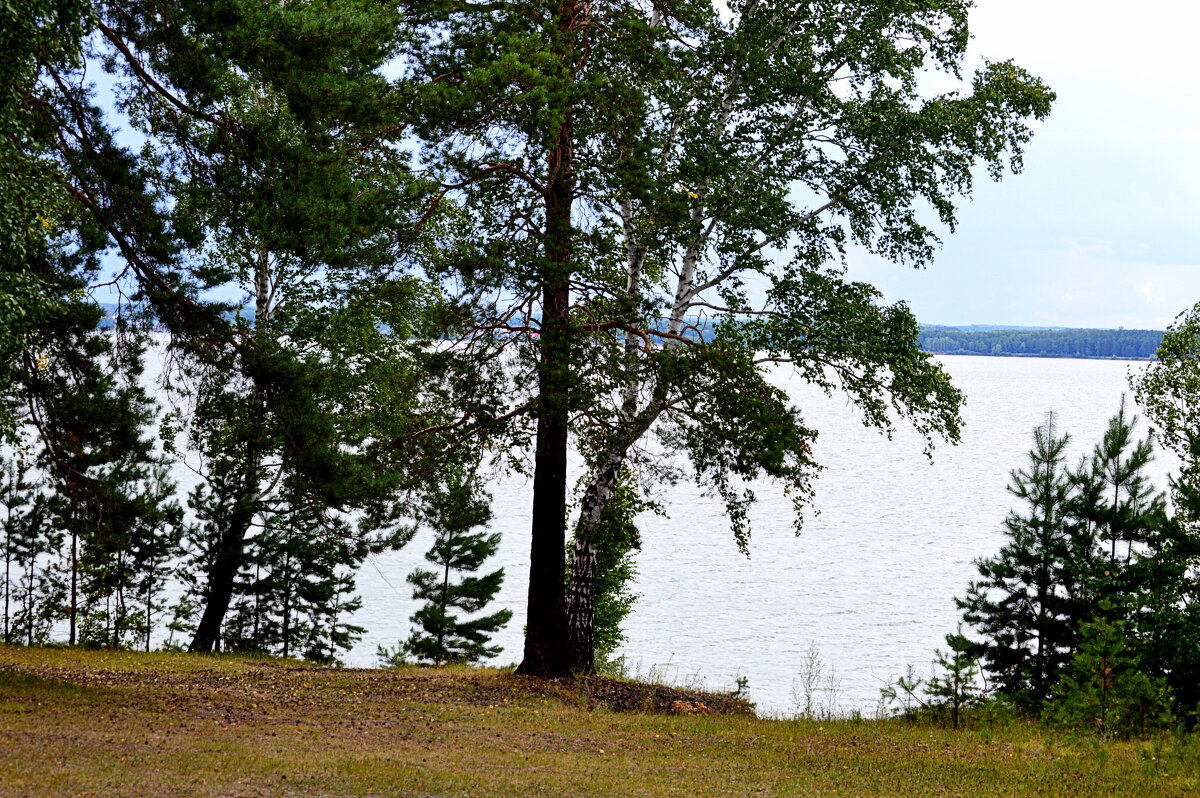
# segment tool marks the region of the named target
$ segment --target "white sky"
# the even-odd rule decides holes
[[[907,300],[921,322],[949,324],[981,323],[1091,327],[1163,328],[1180,312],[1200,300],[1200,112],[1196,84],[1200,77],[1200,48],[1196,36],[1200,7],[1180,0],[1145,0],[1137,5],[1069,0],[979,0],[972,19],[974,53],[996,60],[1010,59],[1044,79],[1059,97],[1047,121],[1039,125],[1026,151],[1024,172],[995,184],[980,179],[972,203],[962,208],[958,233],[948,238],[932,266],[919,272],[857,255],[851,258],[851,276],[876,284],[890,300]]]
[[[928,270],[912,270],[857,253],[850,257],[850,276],[877,285],[889,301],[907,300],[920,322],[938,324],[996,324],[1094,327],[1161,328],[1200,299],[1200,74],[1200,7],[1184,0],[1143,0],[1135,6],[1103,0],[978,0],[972,19],[974,59],[1011,60],[1044,79],[1059,97],[1047,121],[1036,126],[1022,173],[993,184],[982,175],[975,188],[973,201],[960,208],[958,233],[949,237]]]

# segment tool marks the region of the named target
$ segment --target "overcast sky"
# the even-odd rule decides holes
[[[947,238],[934,264],[921,272],[856,255],[851,258],[851,275],[876,284],[890,300],[906,300],[922,322],[948,324],[985,323],[1090,327],[1163,328],[1181,311],[1200,301],[1200,105],[1195,84],[1200,80],[1200,50],[1195,39],[1200,10],[1184,0],[1145,0],[1135,6],[1092,0],[978,0],[972,20],[975,53],[996,60],[1010,59],[1045,80],[1059,97],[1048,119],[1039,125],[1027,150],[1024,172],[995,184],[980,179],[972,202],[962,209],[958,233]]]
[[[1135,6],[1103,0],[978,0],[972,19],[974,59],[1011,60],[1044,79],[1059,96],[1048,120],[1036,125],[1034,138],[1027,147],[1024,172],[993,184],[981,174],[972,201],[960,209],[958,233],[948,237],[930,268],[916,271],[852,252],[850,276],[875,284],[890,301],[905,300],[923,323],[1161,328],[1200,299],[1200,103],[1196,86],[1200,78],[1200,49],[1196,37],[1200,8],[1184,0],[1144,0]]]

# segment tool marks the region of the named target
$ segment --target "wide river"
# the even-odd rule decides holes
[[[730,689],[741,675],[762,712],[787,715],[803,701],[805,674],[820,676],[814,704],[842,712],[874,713],[882,686],[911,666],[928,673],[933,652],[957,626],[955,602],[975,574],[973,559],[994,554],[1003,543],[1003,519],[1014,502],[1006,488],[1011,470],[1025,465],[1033,430],[1052,409],[1061,428],[1072,434],[1071,463],[1094,445],[1127,389],[1127,374],[1145,364],[1117,361],[968,357],[947,357],[943,362],[966,397],[962,443],[938,447],[930,464],[917,434],[902,428],[891,441],[864,425],[842,396],[830,398],[782,370],[775,376],[802,407],[808,424],[821,431],[815,454],[825,468],[817,481],[814,505],[800,536],[793,535],[791,500],[770,483],[758,486],[749,558],[738,552],[718,503],[685,483],[661,493],[669,515],[640,518],[644,546],[638,556],[637,603],[626,625],[625,661],[630,674],[714,689]],[[404,576],[419,565],[430,538],[423,532],[404,549],[368,562],[358,581],[365,605],[354,619],[369,631],[345,659],[348,665],[373,666],[376,646],[407,636],[415,606]],[[514,618],[495,640],[505,648],[497,663],[520,660],[527,575],[531,485],[525,477],[505,477],[494,482],[494,529],[504,536],[494,567],[504,566],[507,579],[495,605],[513,609]],[[1162,488],[1175,460],[1161,452],[1151,471]],[[822,664],[817,674],[811,662],[814,653]]]

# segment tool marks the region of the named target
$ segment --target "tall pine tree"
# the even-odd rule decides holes
[[[1037,711],[1048,697],[1077,640],[1076,619],[1073,609],[1075,576],[1072,565],[1077,547],[1066,520],[1071,490],[1065,467],[1065,450],[1071,437],[1057,432],[1053,412],[1036,431],[1027,469],[1012,470],[1009,491],[1024,504],[1024,512],[1013,509],[1005,520],[1007,542],[996,555],[975,561],[981,578],[970,584],[965,598],[956,600],[965,620],[984,638],[976,652],[1000,689],[1028,710]]]

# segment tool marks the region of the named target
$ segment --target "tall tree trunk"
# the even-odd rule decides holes
[[[571,335],[569,315],[571,264],[573,180],[573,148],[571,119],[569,113],[561,124],[548,160],[549,189],[546,200],[546,233],[540,345],[538,410],[534,472],[530,569],[524,657],[517,672],[536,676],[562,676],[570,673],[564,589],[569,397],[572,388]],[[569,3],[560,28],[569,29],[574,3]]]
[[[77,618],[78,596],[78,536],[72,523],[71,539],[70,564],[71,575],[70,585],[69,630],[69,644],[73,646],[77,643]]]
[[[439,620],[436,638],[436,649],[435,664],[440,665],[449,660],[444,645],[447,622],[448,591],[451,556],[447,556],[444,566],[443,582],[438,606],[439,612]],[[447,545],[447,554],[451,548]]]
[[[252,383],[248,403],[249,427],[242,481],[235,506],[229,514],[226,525],[221,531],[217,551],[209,575],[209,586],[205,608],[189,648],[193,651],[219,651],[221,626],[231,604],[236,576],[243,562],[245,540],[259,500],[259,481],[262,452],[259,445],[262,432],[261,425],[266,413],[263,388],[256,371],[251,375]],[[257,346],[271,318],[271,290],[269,253],[263,248],[258,253],[255,275],[255,340],[250,345]]]
[[[35,549],[30,559],[27,575],[27,586],[23,602],[23,609],[25,614],[26,626],[27,646],[32,647],[34,643],[34,615],[36,599],[34,591],[35,587],[37,550]]]
[[[600,519],[611,497],[629,445],[641,435],[658,414],[637,413],[638,398],[643,379],[637,368],[642,346],[640,337],[627,330],[625,339],[624,382],[621,412],[610,448],[597,461],[581,504],[580,514],[574,530],[571,566],[567,589],[568,639],[573,671],[592,672],[595,666],[595,585],[598,573],[599,550],[596,534]],[[638,327],[636,311],[641,299],[641,278],[645,252],[638,239],[633,217],[633,200],[625,199],[621,206],[627,275],[625,318],[629,328]]]
[[[242,563],[245,537],[253,516],[253,508],[243,499],[230,515],[227,523],[221,531],[216,553],[208,575],[208,589],[205,607],[189,647],[191,651],[207,652],[220,650],[220,638],[222,623],[231,603],[236,575]]]
[[[11,509],[9,515],[9,526],[6,530],[5,557],[4,612],[4,621],[3,642],[7,645],[10,641],[10,574],[12,557],[11,548],[11,537],[12,533],[11,514]]]
[[[290,555],[285,552],[284,565],[284,591],[282,633],[283,642],[282,655],[285,659],[291,655],[291,648],[290,644],[293,588],[292,574],[290,570]]]
[[[152,555],[150,559],[149,574],[147,580],[145,600],[146,615],[145,634],[145,651],[150,652],[152,625],[153,595],[153,589],[155,577],[155,559]]]

